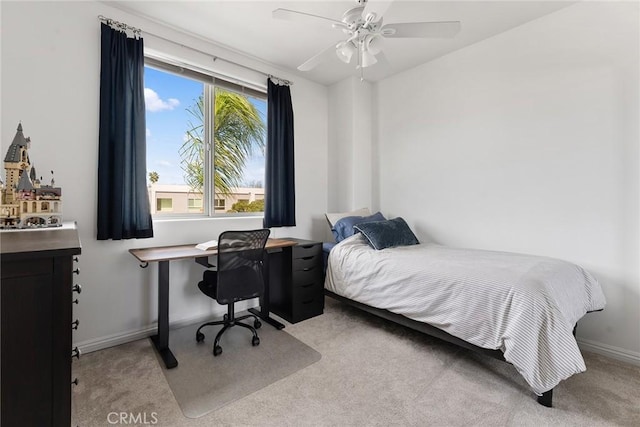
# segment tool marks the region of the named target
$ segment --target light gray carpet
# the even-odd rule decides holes
[[[205,341],[196,344],[195,333],[199,325],[193,325],[170,331],[170,348],[179,362],[175,369],[166,369],[159,355],[156,356],[171,389],[183,413],[190,418],[198,418],[231,402],[248,395],[320,360],[321,354],[283,330],[279,331],[266,323],[258,331],[261,345],[254,347],[250,344],[252,335],[248,329],[240,327],[232,327],[225,332],[220,341],[223,353],[215,358],[211,352],[216,333],[220,330],[222,326],[206,326],[202,331],[206,336]]]
[[[508,364],[470,352],[392,324],[327,298],[325,314],[287,327],[285,331],[321,353],[321,360],[226,406],[196,419],[185,417],[172,393],[148,339],[137,341],[85,355],[73,365],[74,374],[81,382],[74,390],[76,422],[82,427],[109,426],[108,415],[116,411],[157,417],[156,426],[180,427],[230,426],[504,426],[640,426],[640,368],[588,352],[583,353],[588,371],[562,382],[554,391],[554,408],[541,407],[519,374]]]

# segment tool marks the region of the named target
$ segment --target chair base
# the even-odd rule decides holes
[[[214,341],[213,350],[214,357],[222,353],[222,349],[219,343],[224,332],[234,326],[239,326],[248,329],[252,332],[252,345],[255,346],[259,345],[260,341],[256,329],[261,328],[261,323],[257,316],[250,314],[244,315],[236,318],[235,316],[233,304],[228,304],[228,313],[224,315],[223,320],[204,323],[196,330],[196,341],[199,343],[203,341],[205,337],[201,330],[204,326],[223,325],[222,329],[217,334]],[[240,321],[248,318],[254,318],[254,327],[240,322]]]

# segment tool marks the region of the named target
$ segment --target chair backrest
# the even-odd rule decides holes
[[[244,231],[224,231],[218,238],[217,273],[217,285],[216,300],[222,304],[256,297],[262,294],[264,287],[263,267],[264,249],[270,232],[269,228]]]

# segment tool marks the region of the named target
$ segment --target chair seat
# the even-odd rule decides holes
[[[217,271],[213,270],[204,271],[203,280],[198,283],[199,289],[206,295],[213,299],[216,299],[217,281]]]
[[[257,297],[262,293],[262,289],[256,289],[255,282],[261,279],[256,271],[247,267],[241,267],[236,269],[222,271],[208,270],[204,272],[203,280],[198,283],[199,289],[206,295],[222,304],[226,304],[230,302],[251,299]],[[218,277],[226,275],[232,276],[235,283],[234,298],[229,300],[218,295],[217,289]]]

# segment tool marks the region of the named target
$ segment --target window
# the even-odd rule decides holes
[[[188,201],[188,209],[191,213],[193,211],[198,212],[202,212],[203,205],[202,201],[203,202],[202,198],[189,198]]]
[[[147,58],[145,69],[145,92],[147,135],[147,164],[150,204],[157,207],[155,215],[205,216],[243,214],[258,215],[264,211],[263,204],[251,210],[234,210],[230,208],[248,194],[256,194],[258,198],[264,198],[263,184],[265,164],[264,151],[266,143],[266,92],[240,85],[197,71]],[[174,200],[179,201],[177,208],[161,203],[163,193],[171,192]]]
[[[156,211],[159,212],[172,212],[173,210],[173,199],[169,198],[156,198]]]

